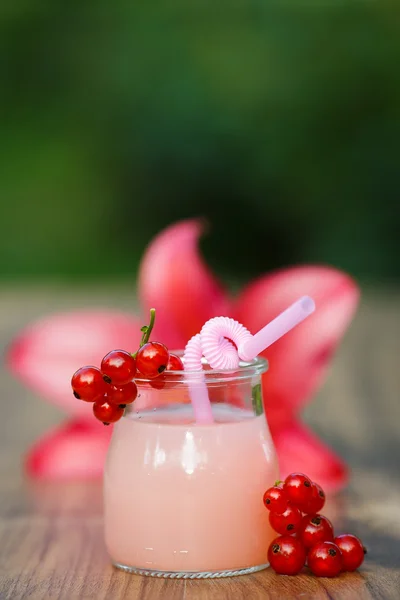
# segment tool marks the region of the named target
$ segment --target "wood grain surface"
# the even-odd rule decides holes
[[[277,576],[269,569],[254,575],[222,580],[194,581],[159,580],[126,574],[113,569],[109,563],[102,541],[102,504],[100,483],[33,483],[24,479],[20,458],[38,436],[63,418],[54,407],[46,404],[16,382],[2,368],[1,385],[0,460],[0,599],[27,599],[133,599],[192,600],[316,598],[351,599],[355,598],[400,599],[400,360],[400,293],[393,291],[378,294],[367,290],[358,315],[333,363],[329,378],[312,405],[307,408],[305,420],[346,459],[353,471],[349,488],[338,497],[331,499],[327,511],[341,531],[349,530],[362,537],[369,551],[361,571],[330,580],[313,578],[307,571],[296,577]],[[0,300],[0,338],[3,345],[29,321],[48,312],[90,305],[109,305],[130,310],[132,293],[128,286],[71,290],[61,287],[15,287],[3,290]]]

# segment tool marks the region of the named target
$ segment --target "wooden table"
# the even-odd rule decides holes
[[[359,573],[345,574],[333,580],[313,578],[306,571],[298,577],[277,576],[269,569],[254,575],[224,580],[193,581],[159,580],[125,574],[113,569],[109,564],[102,541],[101,483],[35,484],[25,481],[21,469],[21,455],[39,435],[62,418],[56,409],[42,402],[2,372],[2,414],[0,429],[0,598],[16,600],[26,598],[41,600],[57,598],[68,600],[85,599],[183,599],[187,600],[315,598],[351,599],[356,598],[400,599],[400,450],[399,431],[400,407],[400,293],[375,294],[366,292],[362,307],[334,363],[330,377],[314,403],[307,411],[306,420],[344,456],[353,469],[351,484],[346,492],[332,501],[329,508],[339,526],[360,535],[370,551]],[[3,292],[0,301],[0,336],[4,343],[28,321],[49,311],[86,305],[114,305],[125,309],[131,305],[131,291],[127,285],[109,289],[76,289],[11,287]]]

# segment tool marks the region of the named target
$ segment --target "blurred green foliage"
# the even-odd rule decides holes
[[[400,10],[399,2],[341,1],[324,4],[295,2],[269,3],[259,1],[210,3],[67,2],[59,0],[15,0],[0,6],[1,97],[0,176],[1,224],[0,273],[7,277],[50,275],[60,276],[134,274],[145,245],[158,230],[175,220],[191,216],[206,216],[212,225],[212,234],[203,242],[207,259],[219,270],[245,278],[274,267],[307,261],[331,263],[362,278],[400,278],[399,204],[400,190]]]

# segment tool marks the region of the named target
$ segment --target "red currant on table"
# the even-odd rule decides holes
[[[93,402],[104,395],[106,387],[102,374],[98,368],[91,366],[86,366],[77,370],[72,377],[71,382],[74,395],[77,398],[89,402]]]
[[[308,514],[315,514],[319,513],[325,504],[325,494],[320,485],[312,481],[312,496],[310,500],[304,508],[304,512]]]
[[[284,575],[296,575],[304,566],[306,559],[306,552],[300,541],[294,537],[290,536],[282,536],[273,540],[268,551],[268,561],[276,573]]]
[[[298,535],[305,547],[310,548],[319,542],[328,541],[333,541],[334,537],[332,524],[326,517],[316,514],[318,515],[307,515],[303,517],[298,531]]]
[[[124,408],[120,406],[110,403],[104,399],[99,400],[93,404],[93,413],[96,418],[104,424],[108,425],[117,421],[122,417],[124,412]]]
[[[302,516],[298,508],[288,505],[286,511],[281,514],[278,514],[274,512],[270,512],[269,517],[269,521],[272,528],[277,532],[283,535],[284,534],[289,535],[294,533],[298,530],[302,520]]]
[[[273,486],[267,490],[264,494],[263,499],[264,504],[268,510],[275,513],[280,514],[284,513],[288,507],[288,499],[286,494],[282,487],[283,486]]]
[[[133,403],[137,396],[138,392],[137,385],[133,381],[123,386],[119,386],[109,385],[107,392],[107,400],[110,404],[121,405],[127,405]]]
[[[308,554],[307,560],[308,565],[314,575],[322,577],[334,577],[338,575],[342,569],[343,561],[341,552],[337,545],[329,541],[325,541],[314,545]]]
[[[138,370],[145,378],[152,379],[158,377],[166,370],[169,359],[169,352],[166,346],[159,342],[147,342],[138,350],[136,358],[136,365]]]
[[[304,512],[308,503],[311,499],[313,494],[312,482],[310,478],[303,474],[299,473],[292,473],[286,478],[283,486],[290,502],[294,504]]]
[[[127,383],[131,382],[136,373],[136,362],[134,357],[130,353],[123,350],[113,350],[104,357],[101,363],[101,371],[103,374],[106,382],[118,386],[126,385]]]
[[[343,564],[343,571],[354,571],[362,564],[366,550],[360,540],[356,536],[349,534],[345,534],[338,536],[334,539],[334,543],[338,546],[342,554]]]

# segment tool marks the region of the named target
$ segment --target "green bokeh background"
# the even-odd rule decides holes
[[[326,262],[347,270],[362,281],[400,281],[400,3],[383,1],[293,2],[145,2],[82,2],[13,0],[0,6],[1,95],[0,176],[1,225],[0,246],[0,273],[3,278],[134,276],[145,246],[157,231],[176,220],[192,216],[206,216],[212,227],[202,249],[217,272],[244,279],[278,266],[306,262]]]

